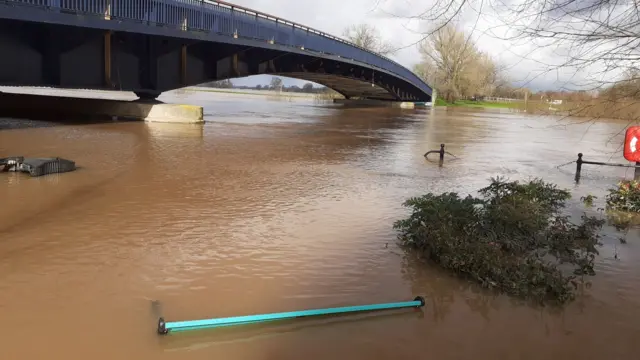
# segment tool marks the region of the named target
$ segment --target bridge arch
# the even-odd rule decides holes
[[[142,3],[138,0],[82,0],[72,1],[50,0],[6,0],[0,3],[0,39],[9,44],[23,44],[3,52],[3,62],[19,63],[23,69],[20,73],[0,66],[0,83],[7,84],[126,90],[152,94],[208,81],[259,74],[274,74],[307,80],[326,85],[346,96],[405,101],[431,101],[432,89],[414,73],[392,60],[320,31],[270,15],[221,1],[195,0],[147,0]],[[21,60],[27,52],[33,55],[38,54],[27,63]]]
[[[217,78],[212,80],[219,80],[256,75],[265,75],[282,76],[317,83],[328,87],[341,94],[346,98],[363,98],[392,101],[416,100],[420,99],[421,91],[386,71],[382,71],[351,62],[346,62],[341,59],[333,59],[311,56],[307,54],[297,54],[261,49],[249,49],[245,51],[230,50],[226,53],[234,53],[218,61]],[[196,77],[195,81],[202,83],[201,79]]]

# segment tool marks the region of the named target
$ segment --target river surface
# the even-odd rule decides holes
[[[77,161],[78,172],[35,178],[13,173],[0,173],[0,359],[8,359],[366,359],[633,359],[640,353],[640,238],[632,231],[623,245],[612,231],[604,238],[592,287],[563,311],[536,309],[481,290],[407,256],[396,246],[393,222],[409,214],[400,204],[408,197],[431,192],[455,191],[472,194],[498,174],[513,179],[543,177],[573,191],[573,213],[584,211],[579,198],[589,193],[598,196],[594,208],[603,207],[606,189],[620,179],[633,177],[632,170],[585,165],[580,185],[573,184],[574,165],[557,168],[583,152],[586,160],[621,162],[622,122],[609,121],[564,126],[575,119],[561,120],[493,110],[448,109],[420,110],[342,108],[308,101],[276,101],[261,97],[209,93],[163,94],[163,101],[204,105],[207,123],[203,126],[117,122],[61,126],[34,121],[0,120],[0,156],[59,156]],[[155,333],[158,313],[172,321],[408,300],[421,294],[428,300],[422,311],[413,310],[276,323],[159,336]],[[458,159],[447,158],[443,167],[422,158],[425,151],[437,149],[442,142]]]

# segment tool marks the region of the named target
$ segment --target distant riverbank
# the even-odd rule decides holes
[[[304,98],[313,99],[321,97],[326,98],[343,98],[339,95],[333,97],[329,94],[323,93],[309,93],[281,92],[270,90],[238,89],[232,88],[225,89],[221,88],[198,87],[188,87],[177,91],[213,92],[218,93],[244,95],[281,97],[292,98]],[[447,102],[442,99],[436,99],[436,106],[455,107],[484,108],[523,108],[524,101],[502,102],[477,101],[465,100],[458,100],[452,103]]]
[[[442,99],[436,99],[436,106],[453,107],[484,108],[512,109],[523,111],[530,114],[561,116],[565,117],[569,116],[583,118],[632,120],[636,121],[640,119],[640,101],[629,99],[615,100],[598,98],[587,101],[569,101],[565,100],[560,103],[556,104],[538,100],[530,100],[525,103],[524,100],[508,102],[498,102],[459,100],[452,103],[447,102]]]
[[[282,92],[271,90],[238,89],[230,88],[220,88],[198,87],[189,87],[181,89],[174,91],[185,91],[208,92],[220,93],[233,94],[243,95],[266,96],[277,96],[286,97],[303,98],[312,99],[320,95],[325,95],[323,94],[313,93],[291,92]]]
[[[462,100],[458,100],[452,103],[446,101],[442,99],[436,99],[436,106],[453,107],[458,107],[481,108],[518,108],[522,107],[523,101],[505,102],[496,102],[480,101]]]

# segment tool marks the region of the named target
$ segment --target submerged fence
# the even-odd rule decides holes
[[[603,166],[635,168],[634,177],[636,180],[640,180],[640,163],[637,162],[635,165],[622,164],[616,163],[599,162],[589,161],[583,160],[583,154],[579,152],[578,159],[574,162],[576,163],[575,182],[579,183],[581,176],[582,166],[583,164]]]

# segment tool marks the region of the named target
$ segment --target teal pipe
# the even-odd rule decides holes
[[[419,295],[412,301],[389,303],[365,305],[329,308],[297,311],[243,316],[198,320],[194,320],[171,322],[167,322],[161,317],[158,322],[158,334],[166,334],[172,331],[182,331],[204,329],[226,326],[250,324],[268,321],[290,319],[304,317],[346,313],[351,313],[369,311],[415,307],[421,307],[425,305],[425,299]]]

